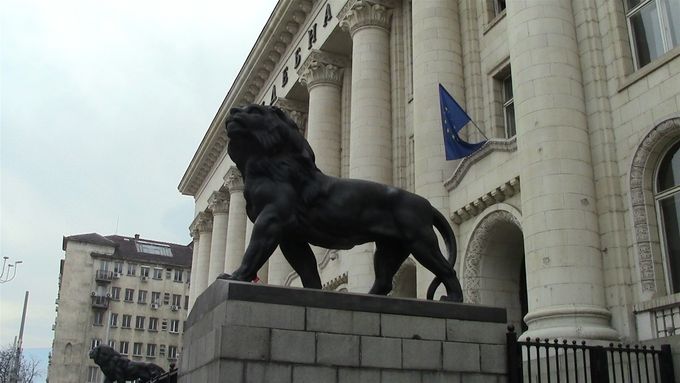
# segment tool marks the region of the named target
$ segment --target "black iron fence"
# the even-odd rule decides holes
[[[170,371],[169,371],[162,375],[155,378],[148,383],[177,383],[178,375],[178,371],[174,366],[174,364],[171,364],[170,367]]]
[[[585,341],[579,343],[575,341],[539,339],[528,338],[524,341],[519,341],[511,325],[507,334],[508,360],[508,383],[534,383],[674,383],[674,374],[671,350],[670,345],[663,345],[659,348],[635,345],[609,344],[609,347],[601,346],[587,345]]]

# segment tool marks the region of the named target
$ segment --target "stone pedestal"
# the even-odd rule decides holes
[[[186,322],[180,372],[180,383],[229,382],[301,382],[330,383],[357,382],[505,382],[506,364],[505,336],[506,314],[504,309],[471,305],[269,286],[218,280],[199,296]]]

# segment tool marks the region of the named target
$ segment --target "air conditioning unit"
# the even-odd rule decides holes
[[[146,276],[141,276],[141,280],[144,282],[148,281],[148,278],[150,277]]]
[[[159,308],[159,304],[157,303],[152,303],[151,306],[152,309],[157,309]]]
[[[120,273],[116,272],[113,273],[113,278],[115,279],[119,279],[120,277]]]
[[[171,307],[172,311],[177,311],[181,308],[180,307],[176,305],[172,305]]]

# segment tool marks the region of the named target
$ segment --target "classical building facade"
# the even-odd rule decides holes
[[[65,255],[61,262],[57,303],[57,316],[53,329],[55,333],[48,371],[48,380],[53,383],[98,382],[104,381],[101,371],[88,356],[89,350],[101,344],[107,344],[129,359],[154,363],[168,370],[171,363],[176,363],[182,346],[183,323],[187,315],[192,247],[144,239],[138,237],[106,236],[92,233],[64,237],[63,248]]]
[[[195,280],[190,295],[192,301],[222,270],[233,271],[242,257],[252,223],[245,218],[242,179],[226,153],[225,119],[230,108],[254,102],[276,105],[289,112],[305,133],[316,154],[318,167],[330,175],[372,180],[400,187],[424,196],[450,219],[458,240],[457,270],[467,302],[507,307],[510,319],[526,336],[642,340],[674,334],[671,318],[680,324],[680,47],[680,8],[677,1],[661,0],[530,1],[470,0],[280,0],[207,131],[178,187],[181,193],[195,197],[196,209],[193,224]],[[366,293],[373,280],[370,244],[344,252],[315,249],[324,288]],[[441,83],[480,127],[463,132],[468,141],[489,140],[483,148],[463,160],[445,161],[438,91]],[[395,295],[423,298],[432,275],[409,259],[395,277]],[[260,279],[272,284],[299,286],[296,276],[277,251],[261,271]]]

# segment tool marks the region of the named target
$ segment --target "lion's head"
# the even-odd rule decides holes
[[[95,363],[99,365],[107,364],[112,361],[120,358],[120,354],[111,347],[106,345],[100,345],[90,350],[89,354],[89,358],[94,360]]]
[[[232,108],[226,121],[226,129],[229,140],[228,153],[239,169],[243,172],[248,161],[253,158],[286,155],[298,156],[315,168],[315,159],[313,151],[301,133],[297,125],[284,111],[277,107],[252,104],[241,108]]]

